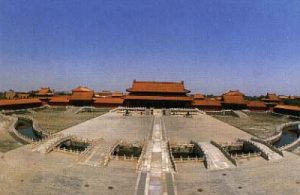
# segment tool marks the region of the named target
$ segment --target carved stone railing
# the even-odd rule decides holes
[[[135,111],[143,111],[147,109],[146,107],[119,107],[115,109],[117,110],[124,111],[124,110]]]
[[[85,107],[81,107],[77,109],[74,113],[75,114],[77,114],[83,112],[95,112],[104,110],[108,110],[107,109],[99,108],[97,108],[93,106],[83,106]]]
[[[201,110],[197,108],[194,109],[197,110],[198,113],[206,115],[207,113],[206,112]]]
[[[211,144],[213,145],[219,149],[228,160],[232,162],[236,167],[237,165],[237,163],[235,159],[233,158],[232,157],[223,147],[214,141],[212,139]]]
[[[240,159],[249,158],[261,156],[263,154],[260,152],[255,152],[253,153],[245,153],[232,155],[230,156],[235,159]]]
[[[55,138],[56,137],[63,136],[60,134],[53,134],[46,137],[42,138],[41,139],[36,141],[32,143],[32,149],[33,149],[42,144],[46,142],[51,139]]]
[[[135,157],[132,155],[129,157],[125,155],[121,156],[117,155],[112,155],[110,158],[113,160],[117,160],[132,161],[138,161],[139,157]]]
[[[300,121],[295,121],[297,122],[292,122],[287,124],[283,127],[282,131],[286,131],[293,130],[297,129],[297,134],[300,135]],[[292,150],[298,147],[299,145],[300,147],[300,137],[299,135],[298,139],[291,143],[279,148],[281,150]]]
[[[175,172],[177,171],[175,159],[172,153],[172,151],[170,145],[169,139],[168,138],[167,144],[167,148],[170,160],[172,167]]]
[[[251,140],[238,140],[241,141],[250,145],[251,145],[257,150],[261,152],[261,156],[267,160],[269,160],[269,157],[267,153],[261,148],[254,144],[253,144]]]
[[[287,150],[290,151],[298,147],[299,145],[300,147],[300,136],[298,139],[290,144],[288,144],[279,148],[279,149],[283,151],[283,150]]]
[[[20,116],[17,118],[28,120],[30,120],[32,124],[32,128],[42,136],[40,137],[46,137],[52,135],[53,133],[47,130],[42,129],[39,125],[38,121],[34,118],[30,116]]]
[[[194,161],[195,162],[204,162],[205,160],[205,158],[203,157],[189,157],[185,158],[179,157],[181,158],[174,158],[174,163],[182,163]]]
[[[108,161],[113,160],[117,160],[132,161],[139,161],[141,156],[143,155],[140,155],[140,157],[135,157],[132,155],[129,157],[125,155],[122,156],[118,155],[112,155],[112,153],[116,148],[119,145],[123,143],[125,143],[121,140],[117,140],[114,145],[110,148],[109,153],[109,157],[106,163],[103,164],[107,165],[108,163]],[[144,148],[143,146],[143,148],[142,151]]]
[[[264,141],[269,143],[273,143],[279,140],[282,135],[282,130],[276,130],[277,133],[271,137],[264,139]]]
[[[273,143],[279,140],[281,137],[284,131],[295,130],[296,128],[298,132],[296,133],[300,134],[300,121],[296,121],[294,122],[290,122],[282,124],[281,125],[277,127],[276,131],[278,132],[277,134],[271,137],[264,140],[263,141],[268,143],[270,145],[269,143]],[[299,135],[298,139],[291,143],[286,145],[279,148],[280,151],[285,150],[291,150],[299,146],[300,144],[300,137]]]
[[[144,143],[141,154],[140,155],[140,156],[136,165],[136,170],[137,172],[140,168],[143,161],[143,159],[145,155],[148,144],[148,143],[144,138]]]
[[[20,112],[29,112],[36,111],[34,112],[45,109],[51,106],[45,105],[43,106],[31,108],[20,109],[10,110],[2,110],[1,112],[4,114],[14,114]]]
[[[273,112],[271,112],[269,113],[276,116],[287,117],[294,120],[299,120],[300,122],[300,117],[299,116],[284,114]]]
[[[211,115],[228,116],[233,116],[237,117],[239,116],[235,114],[233,110],[222,110],[220,111],[206,111],[206,114]]]
[[[192,140],[190,143],[191,143],[192,145],[193,143],[197,150],[199,150],[203,155],[203,160],[204,166],[208,169],[210,169],[210,164],[212,164],[208,162],[208,159],[210,158],[208,158],[206,153],[203,151],[198,143]]]
[[[26,136],[22,134],[18,131],[17,132],[16,127],[18,123],[18,117],[15,115],[9,116],[3,115],[1,115],[5,118],[11,121],[11,123],[8,129],[8,132],[17,140],[21,142],[21,143],[28,144],[34,143],[34,140],[33,139]]]
[[[67,135],[67,136],[62,137],[56,141],[50,144],[49,147],[47,147],[45,151],[47,151],[44,153],[48,153],[50,152],[54,149],[61,143],[68,140],[75,139],[75,136],[71,135]]]
[[[272,145],[262,140],[256,138],[252,138],[249,140],[244,140],[240,139],[240,141],[244,141],[243,142],[253,146],[257,150],[261,152],[261,156],[267,160],[271,160],[278,159],[283,157],[283,155],[282,151],[281,151]]]
[[[105,158],[104,162],[104,166],[107,166],[110,160],[113,159],[112,155],[113,157],[112,153],[115,149],[116,147],[122,143],[124,142],[120,139],[118,140],[109,148],[108,153]]]
[[[186,116],[188,112],[190,116],[199,114],[201,112],[202,114],[201,110],[199,113],[199,110],[192,108],[169,108],[171,116],[172,115],[182,115]]]

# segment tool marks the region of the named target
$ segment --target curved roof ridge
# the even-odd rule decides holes
[[[177,82],[173,81],[141,81],[135,80],[132,82],[137,83],[150,83],[165,84],[182,84],[185,82],[181,81]]]

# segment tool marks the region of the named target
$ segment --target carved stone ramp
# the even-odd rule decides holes
[[[204,143],[198,143],[198,144],[202,150],[205,155],[206,158],[207,168],[211,170],[217,170],[222,169],[233,168],[234,166],[219,149],[210,143],[206,142],[202,142]]]
[[[67,140],[72,138],[72,136],[64,136],[63,134],[59,134],[61,135],[58,135],[54,137],[49,139],[42,143],[32,150],[33,151],[37,151],[45,154],[49,152],[54,149],[57,145]]]
[[[261,143],[251,140],[247,140],[249,143],[253,145],[263,153],[267,158],[267,160],[277,160],[283,158],[281,155],[276,152],[272,150],[267,146]]]
[[[167,140],[165,138],[164,133],[163,120],[161,110],[154,110],[154,121],[152,135],[148,142],[147,146],[138,178],[136,188],[135,195],[143,195],[141,194],[150,195],[154,195],[158,194],[171,195],[176,194],[173,181],[173,172],[168,150]]]

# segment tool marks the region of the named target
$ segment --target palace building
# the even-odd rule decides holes
[[[247,108],[247,104],[245,100],[245,95],[238,90],[231,90],[228,92],[223,94],[222,99],[222,107],[225,109],[231,109],[236,110],[245,109]]]
[[[197,108],[201,110],[208,111],[217,111],[222,109],[221,102],[215,99],[209,98],[205,98],[205,96],[203,94],[197,93],[193,95],[193,99],[192,106],[193,108]]]
[[[281,113],[286,113],[295,115],[299,115],[299,107],[284,105],[283,101],[275,93],[268,93],[267,96],[260,101],[249,101],[245,99],[245,95],[238,90],[231,90],[225,93],[221,96],[217,96],[209,98],[200,93],[190,94],[190,90],[186,89],[183,81],[177,82],[140,81],[134,80],[131,87],[127,89],[127,94],[117,91],[107,91],[95,92],[87,87],[80,86],[72,90],[72,94],[62,95],[54,95],[54,91],[49,88],[42,88],[34,93],[27,93],[29,92],[19,93],[12,90],[5,93],[5,98],[7,99],[0,100],[0,109],[20,109],[37,107],[42,105],[59,106],[83,106],[106,107],[113,108],[121,106],[130,107],[164,108],[197,108],[204,111],[216,111],[224,109],[240,110],[245,109],[253,111],[264,111],[268,110]],[[25,94],[25,96],[18,96],[18,94]],[[28,96],[32,94],[33,98]],[[292,98],[297,98],[297,96]]]
[[[77,106],[92,106],[93,104],[94,91],[86,87],[82,87],[80,86],[72,90],[72,93],[69,99],[69,103],[72,105]]]
[[[274,112],[278,113],[283,114],[291,115],[300,116],[300,108],[299,106],[289,105],[278,105],[274,107]]]
[[[277,93],[267,93],[267,94],[266,98],[263,98],[262,101],[264,101],[269,109],[272,110],[273,110],[273,108],[277,105],[282,104],[282,100],[279,98],[280,97],[275,94]]]
[[[34,96],[40,99],[43,103],[44,104],[48,104],[51,98],[54,94],[52,90],[48,87],[44,87],[46,88],[40,88],[35,94],[34,92]]]
[[[49,100],[49,105],[54,106],[68,106],[69,104],[69,102],[70,96],[62,95],[64,96],[55,96],[51,97],[50,102]]]
[[[247,104],[247,109],[248,109],[252,111],[266,111],[267,109],[267,107],[265,103],[261,101],[248,101]]]
[[[138,106],[139,107],[157,107],[161,108],[182,107],[191,107],[193,97],[186,95],[191,92],[184,88],[184,81],[178,82],[165,82],[143,81],[138,81],[134,80],[131,87],[126,91],[130,93],[124,97],[124,106],[134,107]]]
[[[120,106],[122,106],[124,101],[125,100],[121,97],[101,97],[99,98],[95,98],[94,106],[97,107],[107,107],[114,108]]]
[[[210,111],[217,111],[222,110],[222,106],[220,101],[213,99],[194,99],[193,103],[192,104],[193,107],[196,108],[201,109],[199,110]]]
[[[114,108],[120,106],[122,106],[124,101],[123,96],[124,96],[122,92],[118,92],[118,91],[116,92],[110,92],[105,94],[102,92],[98,93],[98,96],[99,97],[95,98],[94,105],[96,107],[109,107]],[[100,93],[101,96],[99,96]]]

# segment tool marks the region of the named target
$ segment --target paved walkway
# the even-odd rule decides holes
[[[207,168],[213,170],[224,169],[229,168],[233,168],[234,166],[224,155],[219,149],[210,143],[206,142],[204,143],[198,143],[198,144],[201,148],[206,156]]]
[[[148,143],[144,159],[138,179],[136,193],[138,195],[143,194],[147,195],[170,194],[175,194],[173,183],[173,179],[172,170],[167,146],[167,142],[164,135],[162,121],[162,117],[161,110],[154,110],[154,116],[155,116],[154,120],[152,136]]]
[[[283,157],[279,154],[270,149],[269,147],[261,143],[251,140],[249,142],[254,145],[258,148],[264,153],[268,156],[268,160],[277,160],[282,158]]]

